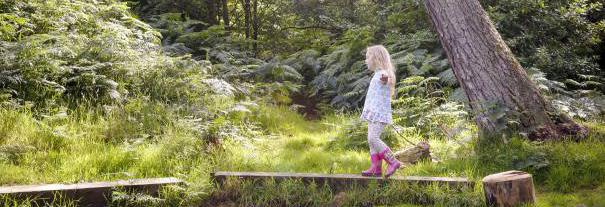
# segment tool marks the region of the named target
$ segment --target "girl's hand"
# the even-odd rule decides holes
[[[382,74],[380,79],[383,85],[385,85],[386,84],[388,80],[388,76],[387,76],[383,74]]]

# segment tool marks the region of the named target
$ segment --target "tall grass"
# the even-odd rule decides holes
[[[578,142],[569,141],[537,143],[528,141],[522,137],[482,139],[475,138],[468,140],[450,139],[434,137],[428,140],[433,154],[439,158],[439,162],[424,161],[399,171],[398,175],[444,176],[458,176],[465,177],[478,182],[477,190],[465,194],[456,193],[430,197],[433,203],[419,203],[426,205],[435,205],[456,206],[461,205],[482,206],[482,191],[479,182],[485,175],[510,170],[520,170],[532,173],[540,196],[538,205],[547,206],[559,199],[567,200],[563,194],[579,189],[587,189],[586,198],[574,197],[578,203],[599,203],[596,195],[599,191],[590,189],[603,185],[605,169],[605,147],[604,126],[590,122],[591,135],[588,139]],[[256,119],[270,129],[267,136],[246,144],[236,143],[226,143],[224,151],[216,154],[223,159],[216,166],[218,170],[251,171],[309,172],[321,173],[349,173],[356,174],[369,166],[368,152],[360,138],[346,137],[363,133],[364,127],[353,128],[356,114],[329,115],[319,122],[306,122],[300,117],[284,108],[271,108],[260,110],[266,112]],[[248,192],[245,187],[239,186],[244,193],[261,193],[257,199],[238,200],[242,205],[269,204],[281,205],[285,202],[278,199],[280,194],[296,195],[296,193],[266,191],[253,188]],[[404,137],[415,142],[426,139],[421,135],[412,130],[403,130]],[[408,147],[397,135],[392,137],[393,149],[398,150]],[[363,199],[374,205],[382,204],[375,197],[368,195]],[[321,205],[326,205],[334,200],[323,200]],[[325,197],[323,191],[319,191],[318,198]],[[271,189],[284,187],[269,185]],[[338,196],[333,191],[328,197]],[[392,206],[398,202],[385,202]],[[356,145],[350,145],[350,142],[360,142]],[[272,201],[279,203],[262,203],[265,201]],[[421,193],[431,190],[422,188]],[[416,199],[407,199],[407,202],[412,202]],[[304,200],[305,196],[296,198]],[[360,195],[354,197],[359,198],[364,197]],[[282,125],[277,123],[291,123]]]
[[[19,198],[19,199],[7,196],[0,196],[0,206],[5,207],[13,207],[44,206],[55,207],[53,206],[68,207],[77,207],[77,201],[68,198],[58,193],[52,194],[52,198],[46,199],[42,199],[34,197]]]
[[[320,121],[309,121],[288,108],[265,105],[250,108],[252,112],[228,112],[232,102],[217,101],[216,111],[227,111],[208,121],[206,126],[193,125],[172,109],[158,104],[134,101],[124,109],[107,112],[102,110],[61,113],[37,118],[26,110],[0,110],[0,179],[1,185],[43,183],[66,183],[134,178],[172,176],[185,179],[187,186],[172,186],[163,190],[159,201],[142,195],[116,194],[115,205],[143,206],[148,205],[194,206],[212,203],[234,203],[238,205],[277,206],[323,206],[339,202],[346,206],[390,205],[481,206],[483,197],[480,183],[474,190],[461,192],[433,187],[423,188],[408,186],[353,188],[337,192],[323,186],[304,185],[295,180],[282,183],[257,183],[233,182],[225,186],[214,186],[209,175],[213,171],[265,171],[357,174],[369,166],[369,154],[364,142],[364,123],[355,123],[356,114],[328,114]],[[439,162],[424,161],[398,171],[398,175],[443,176],[464,176],[476,181],[489,174],[513,169],[527,171],[533,174],[538,192],[538,206],[559,206],[566,202],[598,206],[604,202],[599,195],[605,183],[605,126],[590,121],[591,137],[579,142],[557,142],[533,143],[521,138],[462,141],[458,139],[432,138],[428,140]],[[392,135],[390,143],[395,151],[409,146],[397,135]],[[412,129],[405,129],[402,135],[415,142],[426,139]],[[209,135],[221,140],[219,145],[208,141]],[[21,202],[16,200],[5,200],[5,202]]]
[[[161,177],[178,177],[190,184],[179,192],[185,195],[178,200],[188,199],[192,201],[201,200],[212,189],[208,175],[211,163],[205,149],[207,144],[196,131],[183,126],[168,110],[154,110],[138,117],[129,111],[123,111],[118,114],[100,114],[103,112],[76,113],[50,116],[39,119],[34,118],[30,112],[26,111],[0,109],[0,185],[50,183],[71,183],[136,178]],[[145,103],[143,108],[157,109],[157,105]],[[133,111],[146,111],[139,108]]]

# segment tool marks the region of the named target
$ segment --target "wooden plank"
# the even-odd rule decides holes
[[[111,192],[116,189],[120,189],[126,191],[140,192],[152,195],[157,195],[160,187],[166,185],[182,184],[183,182],[176,178],[170,177],[166,178],[134,179],[126,180],[122,180],[106,182],[79,183],[75,184],[49,184],[33,185],[11,186],[0,186],[0,196],[8,196],[18,199],[35,198],[34,202],[49,202],[53,200],[55,194],[59,193],[61,197],[78,200],[78,206],[90,206],[94,207],[107,205],[107,199],[111,197]]]
[[[320,184],[327,184],[334,189],[341,189],[355,184],[363,186],[367,185],[371,182],[378,182],[379,184],[392,183],[402,183],[424,185],[436,184],[441,185],[447,185],[451,187],[461,188],[463,187],[470,188],[474,188],[474,182],[470,181],[466,178],[456,177],[431,177],[409,176],[392,176],[387,179],[380,177],[366,177],[354,174],[329,174],[307,173],[291,173],[269,172],[228,172],[220,171],[212,174],[213,178],[220,184],[222,184],[229,178],[234,178],[242,180],[262,180],[273,179],[277,181],[281,181],[289,179],[296,179],[308,183],[312,182]]]

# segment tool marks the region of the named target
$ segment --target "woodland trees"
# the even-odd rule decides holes
[[[395,112],[401,125],[413,124],[434,127],[438,124],[426,124],[424,115],[442,105],[453,106],[453,102],[471,106],[464,89],[469,86],[459,83],[459,73],[449,64],[445,49],[441,44],[423,4],[415,0],[379,0],[375,1],[343,0],[326,1],[312,0],[299,1],[279,0],[143,0],[112,3],[106,12],[104,25],[91,20],[88,16],[78,13],[77,18],[61,13],[52,13],[53,21],[41,20],[24,11],[33,8],[51,8],[56,1],[32,1],[25,3],[9,0],[3,0],[1,5],[0,30],[2,62],[0,99],[24,103],[30,101],[38,103],[61,98],[95,100],[102,104],[110,102],[119,94],[124,95],[132,91],[129,71],[138,71],[140,66],[113,63],[133,59],[123,45],[133,45],[137,42],[161,42],[161,49],[165,54],[188,61],[193,60],[209,65],[212,75],[238,85],[253,85],[249,92],[270,94],[269,101],[290,105],[304,113],[319,115],[322,110],[355,111],[362,105],[369,76],[363,61],[363,48],[373,44],[383,44],[390,50],[400,80]],[[551,103],[558,113],[564,112],[575,118],[585,118],[602,112],[603,72],[603,62],[605,27],[602,4],[597,1],[526,0],[504,0],[500,1],[480,1],[502,39],[498,44],[506,44],[518,61],[518,74],[527,73],[527,78],[538,88],[530,90],[544,96],[545,106]],[[71,59],[68,53],[55,53],[50,44],[61,44],[75,38],[66,38],[67,33],[47,33],[54,31],[82,31],[78,37],[83,39],[75,45],[84,45],[94,41],[96,46],[71,51],[91,61],[81,62]],[[485,107],[495,110],[495,116],[519,110],[509,104],[493,108],[486,103]],[[68,77],[78,76],[83,73],[87,82],[67,83]],[[130,38],[103,40],[108,32],[123,35]],[[115,55],[94,56],[100,52],[123,51]],[[63,70],[67,65],[75,65],[82,69]],[[25,76],[20,74],[40,69],[47,73],[32,72]],[[520,128],[532,126],[519,120]],[[135,32],[117,29],[131,26]],[[98,5],[110,5],[105,1],[99,1]],[[122,14],[134,11],[134,17]],[[35,68],[27,63],[36,60]],[[97,44],[104,40],[113,44]],[[504,119],[497,119],[502,123],[510,123]],[[125,25],[120,27],[111,27],[106,25]],[[67,75],[66,71],[77,73]]]
[[[438,87],[433,89],[449,94],[441,97],[467,102],[479,117],[478,124],[487,132],[508,128],[517,128],[535,138],[544,138],[577,133],[584,134],[583,129],[561,114],[561,106],[574,116],[595,110],[575,106],[591,106],[599,103],[578,98],[586,96],[598,97],[603,88],[598,54],[602,49],[602,39],[605,29],[602,17],[596,14],[604,8],[599,2],[587,1],[580,4],[555,0],[536,2],[512,0],[494,2],[478,1],[473,9],[483,9],[480,4],[484,5],[487,11],[474,18],[486,21],[476,24],[490,28],[476,34],[466,34],[450,29],[435,29],[441,34],[450,33],[450,40],[445,40],[445,36],[438,36],[445,48],[439,44],[437,36],[432,35],[430,19],[436,19],[429,7],[414,1],[280,1],[242,0],[238,1],[221,1],[223,13],[209,11],[208,15],[235,17],[232,24],[223,18],[222,25],[233,34],[245,37],[240,51],[252,51],[251,56],[268,62],[259,66],[260,70],[252,73],[274,81],[283,82],[282,96],[290,96],[294,104],[301,104],[305,108],[321,108],[320,104],[328,104],[340,109],[351,110],[360,106],[367,83],[367,74],[360,54],[365,46],[372,44],[385,44],[391,52],[400,77],[437,77]],[[478,65],[467,61],[463,67],[460,61],[453,61],[454,53],[461,53],[453,40],[466,35],[478,38],[493,39],[497,42],[471,47],[468,51],[480,51],[475,55],[467,54],[469,59],[489,59],[495,61],[485,63],[481,68],[513,68],[514,74],[510,79],[504,79],[502,75],[488,72],[479,78],[473,78],[460,69]],[[515,88],[506,91],[502,90],[510,82],[517,83]],[[476,89],[484,85],[492,86],[480,88],[494,92],[477,93]],[[293,77],[302,76],[305,78],[283,79],[273,79],[273,77]],[[459,24],[461,29],[478,28],[473,26]],[[411,101],[405,95],[397,103]],[[446,59],[446,53],[450,58],[451,68]],[[409,113],[409,108],[398,113]],[[213,1],[208,0],[207,5],[214,5]],[[466,16],[459,21],[466,23]],[[488,24],[490,16],[494,24]],[[500,56],[491,53],[500,52]],[[224,52],[213,54],[230,54]]]

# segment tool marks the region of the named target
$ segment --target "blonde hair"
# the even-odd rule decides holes
[[[390,55],[387,50],[383,45],[376,45],[366,48],[366,60],[368,64],[368,68],[373,71],[377,68],[380,70],[384,70],[389,78],[387,83],[388,83],[390,87],[391,97],[395,96],[395,86],[396,80],[395,69],[391,61]]]

